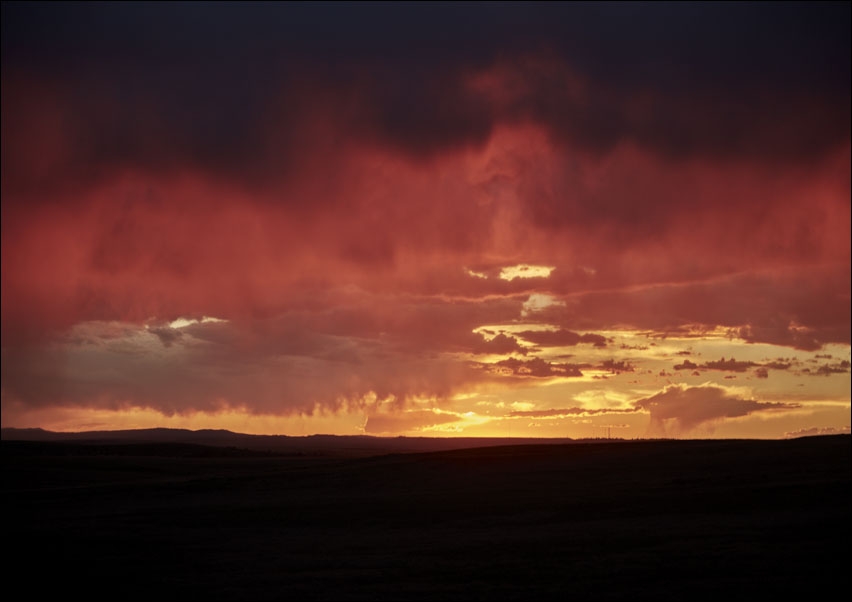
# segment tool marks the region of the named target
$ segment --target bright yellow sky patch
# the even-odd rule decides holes
[[[546,278],[550,276],[555,267],[551,266],[542,266],[523,264],[505,267],[500,272],[499,277],[504,280],[510,281],[516,278]]]
[[[222,323],[228,321],[221,319],[207,316],[203,316],[200,320],[180,317],[169,323],[169,328],[183,328],[192,325],[202,323]]]
[[[469,276],[480,279],[486,279],[488,278],[487,274],[469,269],[465,269],[465,271]]]

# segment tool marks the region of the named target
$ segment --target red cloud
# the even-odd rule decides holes
[[[172,15],[128,5],[115,12],[61,10],[48,27],[39,7],[4,5],[2,108],[2,258],[0,327],[4,398],[28,404],[143,405],[174,412],[226,402],[259,411],[292,411],[364,397],[446,396],[491,376],[451,354],[525,354],[519,339],[541,346],[606,346],[605,329],[632,328],[665,332],[689,324],[726,327],[743,341],[817,350],[827,343],[850,343],[849,70],[826,67],[848,50],[848,34],[838,37],[826,14],[796,5],[792,14],[821,24],[825,45],[791,44],[786,30],[755,7],[746,8],[735,31],[713,11],[705,17],[719,27],[693,32],[703,42],[673,54],[676,40],[646,35],[624,55],[658,77],[639,81],[622,65],[603,65],[565,43],[598,49],[583,33],[582,20],[565,18],[574,8],[548,8],[578,35],[565,37],[548,19],[521,26],[507,12],[483,25],[498,33],[471,44],[468,30],[442,21],[448,49],[426,53],[378,31],[365,43],[357,15],[331,47],[317,23],[286,8],[247,8],[257,39],[216,37],[219,12],[198,23],[197,44],[227,59],[214,67],[167,26]],[[718,28],[737,36],[762,31],[782,55],[795,48],[797,61],[763,63],[758,56],[718,56]],[[517,321],[530,294],[555,301],[522,318],[549,327],[483,339],[474,329]],[[536,359],[500,362],[513,376],[580,376],[580,366]],[[110,346],[98,329],[111,322],[147,336],[156,347]],[[556,266],[548,278],[501,280],[500,267],[522,264]],[[223,318],[228,325],[197,325],[178,332],[163,325],[186,316]],[[692,68],[696,59],[726,65],[724,83]],[[136,17],[116,20],[114,37],[94,35],[124,9]],[[157,36],[157,48],[134,47],[140,31]],[[613,48],[626,49],[607,23],[597,21]]]

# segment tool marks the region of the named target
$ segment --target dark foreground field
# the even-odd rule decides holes
[[[279,457],[187,446],[130,447],[2,441],[4,591],[57,599],[163,600],[479,600],[539,599],[612,600],[817,598],[848,589],[850,560],[850,436],[834,436],[781,441],[655,441],[513,446],[348,458],[331,455]]]

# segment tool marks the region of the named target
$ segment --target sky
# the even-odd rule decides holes
[[[2,426],[66,431],[166,427],[293,435],[330,434],[405,436],[779,438],[850,430],[850,3],[2,3]]]

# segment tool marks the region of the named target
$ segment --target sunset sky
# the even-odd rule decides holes
[[[154,427],[223,428],[244,433],[550,437],[781,437],[850,431],[850,3],[449,3],[190,3],[2,3],[2,425],[67,431]]]

